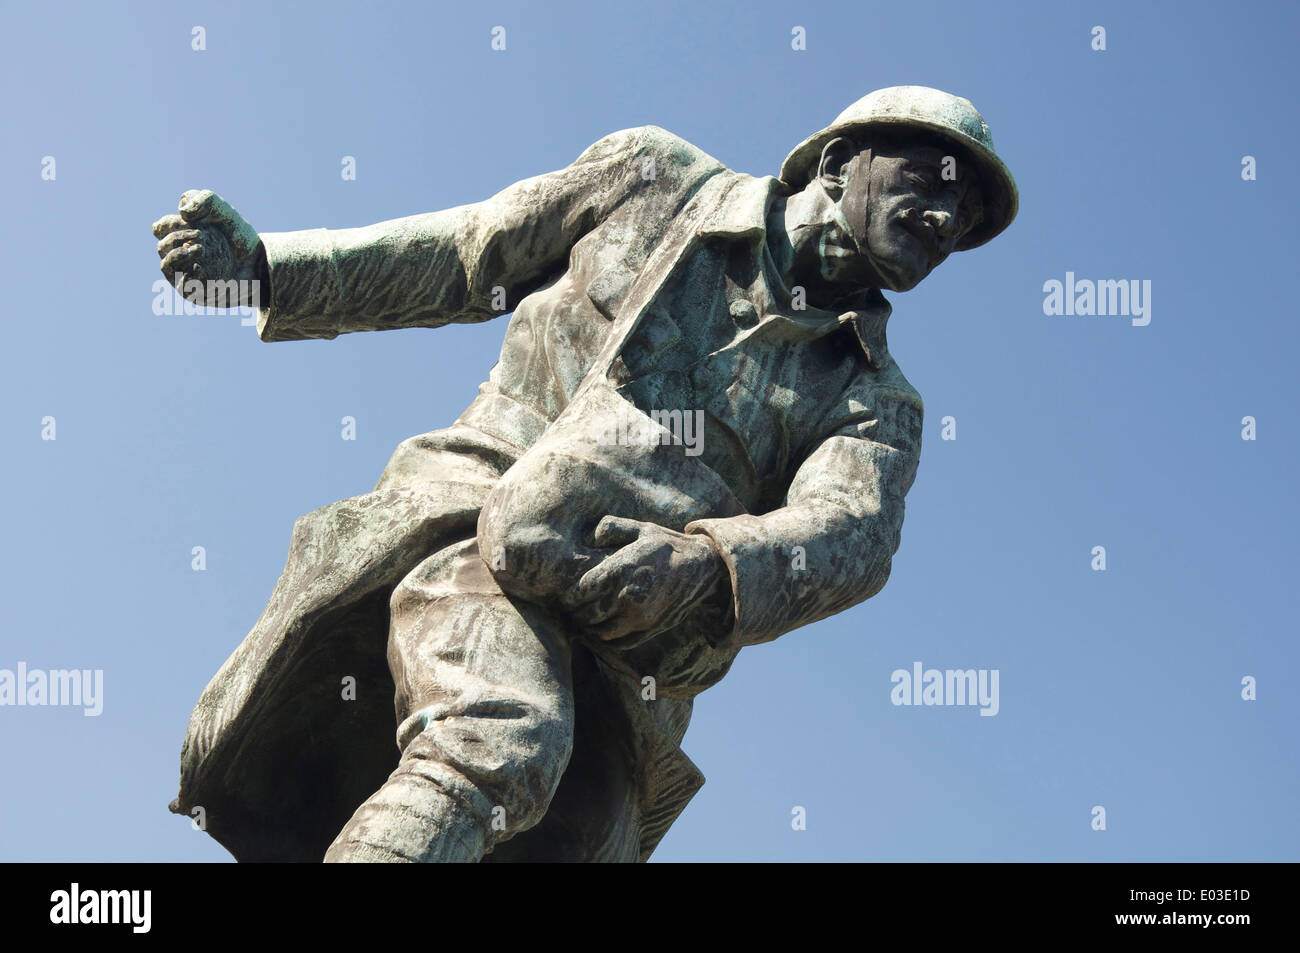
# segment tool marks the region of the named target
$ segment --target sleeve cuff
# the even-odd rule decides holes
[[[729,631],[720,635],[713,643],[716,649],[738,649],[748,642],[744,637],[749,622],[748,615],[749,600],[743,596],[742,580],[738,571],[737,548],[743,543],[739,537],[744,534],[737,531],[733,519],[706,519],[694,521],[683,528],[686,533],[704,535],[712,541],[726,569],[730,586],[732,605],[731,616],[733,623]]]
[[[265,252],[269,282],[264,301],[258,310],[257,333],[263,342],[309,339],[332,339],[339,333],[332,319],[332,304],[338,300],[338,273],[334,257],[333,239],[328,230],[324,228],[292,232],[259,234]]]

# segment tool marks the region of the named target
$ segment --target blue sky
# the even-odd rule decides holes
[[[990,246],[951,258],[915,291],[891,297],[890,350],[927,403],[925,446],[890,584],[879,596],[841,615],[743,652],[726,681],[701,697],[684,748],[710,779],[660,846],[657,860],[1299,860],[1296,673],[1297,449],[1294,163],[1297,7],[1283,3],[898,4],[758,3],[554,4],[7,4],[0,15],[2,255],[8,335],[0,381],[6,544],[0,548],[0,667],[103,669],[105,710],[0,707],[0,860],[229,860],[221,846],[169,813],[187,717],[203,686],[261,613],[300,513],[370,490],[398,441],[451,423],[494,363],[506,322],[265,345],[235,316],[154,315],[157,259],[149,226],[188,188],[214,188],[262,231],[354,226],[479,200],[521,178],[564,166],[604,133],[650,122],[672,130],[739,171],[774,175],[788,150],[863,93],[891,84],[928,84],[972,99],[1021,187],[1020,218]],[[891,705],[891,673],[919,661],[927,667],[998,669],[1001,711]],[[1076,277],[1151,281],[1151,321],[1043,314],[1044,282]],[[340,178],[343,155],[357,157],[356,181]],[[494,25],[506,26],[507,50],[489,48]],[[339,439],[344,415],[357,419],[357,440]],[[190,569],[195,545],[206,547],[207,571]],[[807,50],[791,50],[792,27],[806,28]],[[190,49],[193,26],[206,28],[206,51]],[[1093,546],[1106,547],[1106,571],[1091,569]],[[1257,678],[1257,700],[1241,699],[1244,676]],[[940,439],[943,417],[955,417],[957,440]],[[1106,51],[1090,48],[1095,25],[1106,27]],[[57,440],[40,439],[44,417],[56,418]],[[1258,180],[1241,177],[1245,155],[1256,157]],[[1257,419],[1257,440],[1240,438],[1246,415]],[[806,830],[791,829],[793,807],[806,808]],[[56,159],[55,180],[41,179],[43,156]],[[1091,828],[1096,805],[1106,807],[1106,831]]]

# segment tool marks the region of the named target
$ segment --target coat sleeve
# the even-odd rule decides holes
[[[485,321],[506,312],[565,261],[573,244],[637,191],[656,181],[644,171],[670,169],[680,141],[657,127],[647,126],[614,133],[593,144],[566,168],[520,181],[483,202],[352,229],[261,233],[268,263],[269,299],[259,308],[258,335],[265,341],[336,337],[340,333]]]
[[[868,411],[859,402],[852,413],[839,419],[799,466],[782,507],[764,514],[695,521],[684,528],[689,533],[705,533],[716,543],[731,577],[735,624],[731,632],[719,635],[718,647],[738,647],[770,641],[785,633],[847,609],[881,591],[889,576],[893,556],[899,547],[905,496],[914,479],[919,459],[923,413],[920,397],[909,386],[876,393]]]

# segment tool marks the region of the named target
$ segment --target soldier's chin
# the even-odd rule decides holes
[[[930,270],[927,263],[918,262],[910,256],[902,256],[895,260],[877,262],[877,270],[882,279],[883,290],[898,292],[906,292],[917,286],[928,274]]]

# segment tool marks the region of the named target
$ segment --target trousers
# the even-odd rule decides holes
[[[625,740],[628,724],[617,724],[625,707],[609,696],[620,691],[635,693],[639,686],[598,670],[598,661],[566,636],[561,621],[536,607],[510,598],[500,590],[480,557],[475,540],[467,540],[429,557],[398,586],[392,598],[389,663],[395,682],[397,710],[409,712],[396,731],[402,759],[383,786],[358,808],[326,852],[326,862],[473,862],[484,860],[636,861],[640,855],[641,836],[635,759]]]

